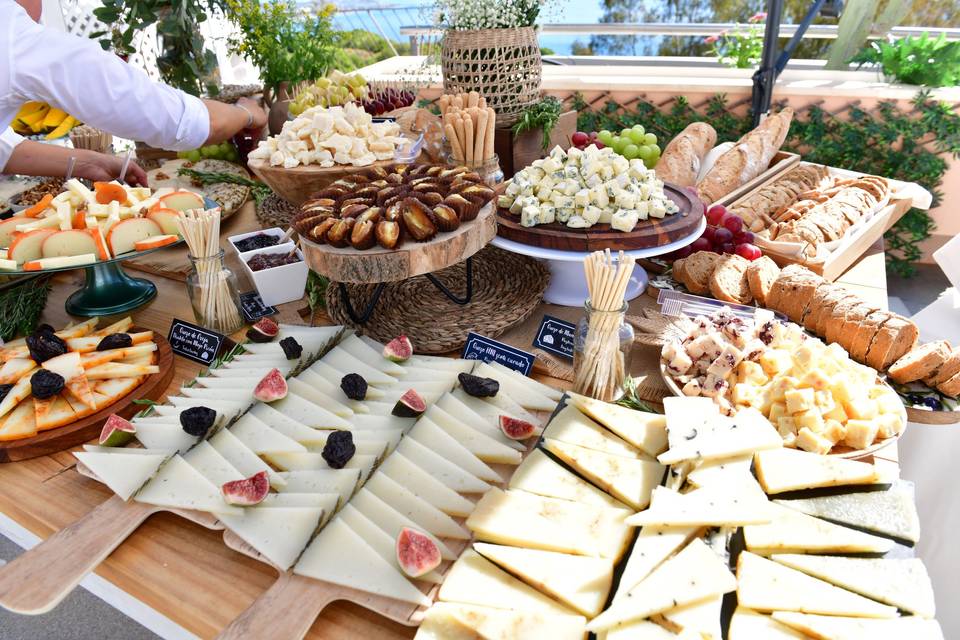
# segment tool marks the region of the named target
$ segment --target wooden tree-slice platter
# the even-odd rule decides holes
[[[99,436],[104,422],[109,415],[114,414],[127,418],[142,410],[143,406],[134,404],[134,400],[143,399],[155,400],[165,393],[174,373],[173,356],[170,346],[164,337],[155,332],[153,340],[157,345],[157,364],[160,369],[158,373],[150,375],[141,384],[115,403],[70,424],[43,432],[31,437],[7,442],[0,442],[0,463],[19,461],[55,453],[87,442]],[[143,328],[134,328],[136,332]]]
[[[541,248],[585,252],[608,249],[615,250],[637,250],[663,246],[690,235],[697,228],[704,214],[704,205],[693,192],[670,184],[665,184],[664,192],[679,208],[679,212],[660,219],[652,218],[639,222],[632,231],[626,233],[612,229],[609,224],[598,224],[586,229],[574,229],[558,222],[526,228],[520,224],[520,218],[501,208],[497,210],[497,234],[505,239]],[[506,187],[500,186],[498,194]]]
[[[497,233],[497,227],[494,202],[482,207],[476,219],[463,224],[453,232],[439,234],[428,242],[418,243],[407,238],[399,248],[392,250],[383,249],[378,247],[363,251],[350,248],[336,248],[329,245],[321,245],[302,237],[300,243],[308,266],[313,270],[337,282],[364,284],[398,281],[439,270],[461,262],[476,253],[490,242]]]
[[[271,165],[268,161],[260,159],[250,159],[247,165],[252,172],[275,192],[289,202],[298,207],[312,195],[337,180],[349,174],[368,170],[375,167],[387,167],[397,163],[393,159],[375,162],[366,166],[338,165],[330,167],[321,167],[317,165],[303,165],[291,168]]]

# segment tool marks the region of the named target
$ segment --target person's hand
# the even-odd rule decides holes
[[[262,129],[267,123],[268,118],[267,114],[257,101],[248,97],[241,97],[236,104],[248,110],[253,117],[253,121],[248,129]]]
[[[123,157],[94,152],[91,151],[78,156],[74,172],[75,176],[95,181],[107,182],[118,179],[124,162]],[[149,186],[147,176],[143,169],[133,161],[130,161],[124,180],[129,186]]]

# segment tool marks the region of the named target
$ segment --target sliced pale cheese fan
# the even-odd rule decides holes
[[[572,404],[567,406],[551,419],[543,434],[545,438],[550,438],[557,441],[605,452],[609,454],[632,458],[640,457],[640,451],[636,448],[596,423],[581,412]]]
[[[747,476],[751,475],[750,471],[754,455],[748,454],[743,456],[702,461],[687,473],[686,480],[695,487],[702,488],[707,486],[720,484],[727,485],[734,485],[741,484]]]
[[[769,615],[759,613],[742,606],[736,609],[732,615],[728,632],[728,640],[809,640],[809,636],[798,632],[776,621]]]
[[[156,475],[139,490],[134,497],[136,501],[168,508],[180,508],[242,516],[243,509],[229,505],[223,500],[219,487],[215,486],[188,463],[179,455],[175,455],[160,468]]]
[[[479,398],[468,395],[462,388],[458,388],[450,394],[477,414],[492,424],[498,425],[500,417],[504,415],[531,423],[538,427],[533,435],[538,435],[543,430],[539,428],[540,421],[509,397],[508,393],[502,390],[492,397]]]
[[[655,461],[623,457],[554,440],[546,437],[542,442],[542,446],[590,481],[626,504],[637,510],[644,509],[649,505],[651,492],[662,481],[666,468]]]
[[[876,618],[891,618],[897,615],[897,608],[884,605],[800,572],[745,550],[739,556],[737,566],[737,596],[739,605],[759,611],[793,611],[831,615]]]
[[[365,488],[405,516],[418,524],[418,528],[440,537],[467,540],[470,536],[467,530],[462,527],[448,515],[417,496],[384,474],[376,471],[365,484]]]
[[[449,487],[453,490],[463,493],[482,493],[488,489],[490,485],[466,469],[469,459],[479,462],[467,449],[462,449],[461,458],[452,458],[449,453],[456,450],[452,447],[440,454],[430,446],[433,441],[425,437],[422,444],[419,440],[420,436],[414,433],[415,427],[408,436],[402,439],[396,450]]]
[[[395,540],[405,527],[420,530],[419,525],[390,506],[366,488],[362,488],[350,499],[350,503],[366,517],[373,522]],[[433,538],[445,560],[453,560],[458,556],[443,542],[431,535],[426,534]]]
[[[341,371],[360,374],[371,385],[381,387],[391,386],[398,383],[398,378],[382,372],[373,367],[358,360],[346,351],[335,347],[322,358],[325,363]]]
[[[240,516],[220,515],[219,519],[228,529],[255,549],[275,566],[284,571],[290,568],[310,541],[318,527],[324,512],[321,507],[267,507],[246,508]]]
[[[244,475],[235,468],[207,441],[202,441],[183,455],[183,459],[206,478],[215,486],[220,487],[228,482],[245,479]]]
[[[709,397],[703,396],[689,397],[683,396],[671,397],[664,398],[665,419],[666,419],[668,449],[676,448],[685,442],[693,439],[713,429],[713,424],[721,415],[718,407]]]
[[[474,503],[468,500],[455,491],[449,488],[398,452],[387,457],[378,470],[422,499],[449,515],[466,517],[473,511]]]
[[[383,372],[395,377],[402,377],[405,373],[405,368],[401,365],[383,357],[383,347],[376,349],[362,340],[357,335],[353,334],[345,338],[337,345],[337,349],[345,351],[362,362],[368,363],[372,366]]]
[[[770,559],[838,586],[926,618],[933,618],[935,614],[935,600],[930,578],[922,561],[916,558],[903,559],[852,558],[836,556],[818,556],[798,554],[774,554]]]
[[[569,400],[582,412],[648,455],[655,457],[667,449],[667,423],[665,415],[641,412],[568,392]]]
[[[287,382],[289,391],[294,393],[336,415],[343,418],[348,419],[354,415],[353,410],[349,407],[336,399],[316,389],[297,377],[292,377]]]
[[[662,564],[621,598],[617,600],[604,612],[588,624],[588,630],[595,632],[612,628],[629,621],[641,619],[687,604],[719,596],[737,589],[737,581],[717,555],[699,539],[693,539],[685,548]]]
[[[497,441],[481,432],[474,429],[456,419],[434,405],[418,420],[417,427],[423,429],[427,429],[420,424],[428,425],[434,432],[440,428],[459,442],[477,457],[486,462],[490,463],[511,464],[515,465],[520,463],[522,457],[519,451]]]
[[[243,416],[228,429],[235,436],[246,446],[259,455],[274,453],[307,452],[306,447],[292,438],[270,426],[264,421],[259,418],[252,411]],[[275,425],[279,421],[274,421]]]
[[[827,640],[856,640],[869,638],[871,640],[943,640],[944,636],[942,630],[937,622],[912,616],[889,619],[871,619],[810,614],[791,612],[774,612],[772,616],[774,620],[812,637]]]
[[[479,502],[466,523],[479,541],[615,559],[621,556],[629,542],[630,529],[624,522],[627,511],[544,497],[513,490],[505,492],[493,487]]]
[[[534,411],[551,411],[555,408],[557,401],[535,389],[523,384],[510,375],[485,363],[479,362],[473,371],[473,375],[494,379],[498,381],[501,389],[507,393],[519,404],[526,409]]]
[[[689,438],[675,444],[671,443],[671,449],[657,457],[663,464],[674,464],[687,460],[706,460],[732,457],[769,449],[782,448],[782,439],[778,432],[758,410],[751,408],[741,409],[733,418],[719,415]]]
[[[173,451],[184,453],[198,441],[197,437],[186,433],[178,423],[151,422],[141,421],[136,418],[132,421],[136,429],[136,438],[147,449],[162,451]]]
[[[124,500],[128,499],[155,475],[160,466],[168,459],[169,454],[160,452],[150,455],[134,454],[121,449],[109,452],[100,452],[80,451],[74,452],[74,456],[102,482]]]
[[[290,418],[308,427],[334,429],[349,429],[351,424],[344,419],[311,402],[302,398],[291,392],[285,398],[273,402],[270,406]]]
[[[540,640],[545,637],[554,640],[583,640],[585,620],[582,616],[547,614],[542,612],[506,610],[452,603],[438,603],[428,611],[415,636],[415,640]]]
[[[466,549],[446,575],[438,594],[438,600],[445,602],[453,602],[504,609],[565,615],[574,613],[573,611],[514,577],[472,549]]]
[[[483,556],[538,590],[556,599],[589,618],[595,617],[603,608],[612,586],[613,576],[613,562],[608,559],[574,555],[484,543],[475,543],[473,548]]]
[[[451,394],[445,394],[434,405],[464,423],[503,444],[522,452],[526,449],[525,445],[509,438],[500,430],[498,417],[492,419],[480,415],[473,411],[456,397]]]
[[[762,554],[777,553],[803,552],[810,553],[885,553],[893,548],[894,542],[890,540],[831,523],[776,504],[770,503],[767,512],[772,520],[768,523],[743,526],[744,537],[747,549]]]
[[[625,505],[569,471],[553,460],[539,448],[534,448],[510,477],[509,488],[547,497],[557,498],[586,504],[625,509]]]
[[[768,494],[776,494],[789,491],[847,485],[874,484],[879,477],[873,464],[830,456],[821,455],[793,449],[782,448],[777,450],[760,451],[755,454],[755,467],[758,480]]]
[[[44,431],[66,425],[82,417],[61,394],[42,401],[34,396],[34,405],[37,430]]]
[[[383,558],[342,520],[333,519],[309,544],[293,568],[294,573],[337,585],[417,605],[429,606],[433,602],[390,563]]]
[[[335,493],[341,496],[343,502],[348,501],[359,485],[361,474],[359,469],[324,469],[320,470],[281,472],[275,472],[283,484],[282,491],[301,492]]]
[[[343,521],[384,559],[397,569],[401,570],[397,559],[396,540],[381,529],[371,520],[350,504],[348,502],[335,517]],[[440,584],[444,579],[435,569],[415,579],[434,584]]]
[[[676,634],[686,633],[704,640],[722,640],[721,621],[721,613],[723,602],[723,596],[716,596],[670,609],[654,616],[655,621]]]
[[[768,511],[769,504],[758,488],[756,492],[751,490],[731,491],[729,487],[708,487],[685,494],[680,494],[665,487],[655,487],[654,492],[654,507],[630,516],[626,522],[632,526],[738,526],[770,522],[772,518]]]
[[[256,419],[264,426],[275,431],[304,446],[311,444],[323,443],[326,439],[325,431],[309,427],[282,413],[265,403],[258,403],[249,409],[248,413],[240,418],[239,422],[248,417]],[[277,452],[301,451],[297,448],[276,450]]]
[[[614,598],[615,601],[623,597],[635,586],[649,575],[659,566],[687,543],[703,529],[698,526],[676,527],[661,527],[645,526],[640,531],[635,541],[621,575],[618,588]]]

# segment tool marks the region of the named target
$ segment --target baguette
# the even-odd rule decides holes
[[[858,327],[848,349],[847,350],[851,358],[858,362],[866,362],[868,353],[879,336],[882,328],[892,318],[892,314],[884,310],[878,310],[871,313],[860,322]]]
[[[897,314],[892,314],[892,318],[882,329],[867,355],[865,359],[866,364],[880,371],[885,371],[895,362],[916,347],[919,335],[919,331],[915,323],[908,319]]]
[[[698,122],[688,126],[667,144],[655,168],[656,175],[662,180],[683,187],[694,186],[705,156],[715,146],[717,135],[715,129],[707,123]]]
[[[960,393],[960,372],[949,379],[941,383],[937,387],[938,390],[945,395],[952,397],[957,397]]]
[[[912,350],[891,365],[888,371],[890,378],[899,383],[904,384],[928,377],[940,368],[950,355],[950,343],[944,340],[924,344]]]

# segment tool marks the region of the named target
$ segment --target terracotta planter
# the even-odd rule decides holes
[[[292,97],[288,82],[281,82],[276,88],[268,92],[264,91],[264,101],[269,106],[268,121],[268,128],[270,135],[276,135],[280,133],[284,123],[288,120],[289,112],[289,107]]]

